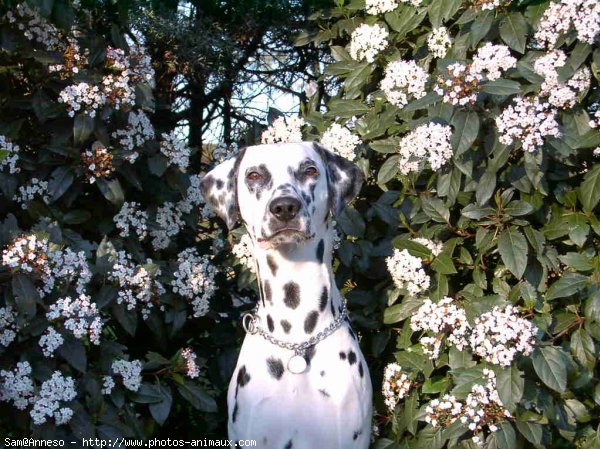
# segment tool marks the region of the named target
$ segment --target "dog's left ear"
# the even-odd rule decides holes
[[[327,171],[327,182],[329,197],[329,207],[330,211],[334,217],[340,214],[344,208],[360,191],[364,178],[362,171],[355,164],[344,158],[332,152],[316,142],[314,145],[316,150],[321,156]]]
[[[240,165],[245,149],[242,149],[237,156],[231,158],[219,164],[204,176],[200,184],[200,190],[205,201],[226,224],[230,230],[237,224],[240,219],[240,211],[238,202],[237,185],[237,177]]]

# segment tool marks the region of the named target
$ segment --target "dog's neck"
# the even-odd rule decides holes
[[[336,285],[332,267],[332,250],[334,231],[330,224],[324,223],[313,238],[300,244],[264,249],[255,245],[254,252],[258,268],[258,277],[262,284],[262,297],[259,301],[260,326],[276,338],[288,342],[302,342],[326,328],[339,315],[341,308],[341,295]]]

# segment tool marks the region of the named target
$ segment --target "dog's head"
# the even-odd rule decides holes
[[[346,204],[354,198],[360,189],[363,177],[357,166],[313,142],[294,143],[260,145],[244,148],[237,156],[222,163],[206,174],[201,183],[202,193],[206,201],[226,223],[230,229],[241,220],[245,223],[248,231],[260,245],[266,247],[289,243],[298,243],[313,237],[318,226],[326,222],[329,214],[338,215]]]

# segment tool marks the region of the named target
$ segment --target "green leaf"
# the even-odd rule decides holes
[[[368,112],[370,107],[360,100],[349,100],[337,98],[334,98],[329,101],[328,106],[329,110],[327,114],[329,116],[349,119],[354,116],[360,116]]]
[[[515,424],[519,432],[531,443],[535,445],[541,444],[543,432],[542,426],[540,424],[533,422],[516,420]]]
[[[422,195],[421,198],[423,212],[432,219],[437,222],[444,223],[448,223],[450,216],[450,212],[448,208],[441,199],[433,197]]]
[[[491,28],[494,19],[494,15],[492,11],[486,10],[478,13],[477,16],[471,27],[470,36],[471,37],[470,42],[471,47],[474,47],[487,35]]]
[[[478,114],[474,111],[468,110],[470,111],[458,111],[453,115],[451,123],[454,129],[452,134],[451,141],[455,156],[459,156],[468,150],[473,144],[477,138],[480,126],[480,122]]]
[[[477,202],[479,205],[483,205],[490,199],[494,192],[496,185],[496,173],[486,170],[483,175],[478,182],[477,186],[476,195]]]
[[[534,211],[534,207],[528,202],[519,200],[515,200],[510,202],[504,209],[505,212],[512,216],[520,216],[527,215]]]
[[[161,398],[160,402],[150,404],[149,409],[153,418],[160,426],[164,425],[164,424],[170,413],[172,404],[172,397],[171,390],[168,386],[162,385],[156,385]]]
[[[491,215],[495,213],[495,209],[490,207],[481,207],[475,204],[469,204],[462,209],[461,214],[466,217],[471,219],[478,220],[486,216]]]
[[[504,79],[498,79],[496,80],[487,82],[481,86],[481,91],[492,95],[505,96],[516,94],[520,93],[521,85],[516,81]]]
[[[405,297],[400,304],[396,304],[386,309],[385,308],[383,320],[385,324],[393,324],[404,320],[413,315],[413,313],[423,304],[423,299],[412,297]]]
[[[509,228],[502,231],[498,238],[498,249],[504,263],[516,278],[520,279],[523,275],[527,266],[528,247],[527,242],[522,233],[515,228]]]
[[[545,298],[547,302],[559,298],[567,297],[573,295],[582,289],[588,286],[591,280],[586,276],[577,273],[573,273],[567,272],[563,276],[551,285],[547,292]]]
[[[516,446],[516,435],[514,430],[510,422],[504,421],[500,427],[500,429],[496,432],[494,434],[498,449],[514,449]]]
[[[74,144],[79,145],[83,144],[91,135],[94,129],[94,119],[85,113],[80,113],[75,116],[74,121],[73,130]]]
[[[399,169],[399,165],[400,155],[392,155],[384,162],[379,170],[377,180],[377,184],[383,185],[395,178],[398,173]]]
[[[524,387],[524,380],[522,376],[523,373],[514,365],[505,369],[499,369],[496,371],[497,377],[497,391],[502,402],[510,412],[514,412],[523,395]]]
[[[595,345],[589,333],[585,329],[579,328],[571,336],[570,346],[571,352],[578,361],[589,370],[593,371],[596,361],[596,356]]]
[[[559,348],[551,346],[545,346],[535,350],[532,356],[532,360],[534,369],[539,378],[550,388],[560,393],[565,392],[567,381],[567,364],[564,356]]]
[[[30,318],[36,315],[36,301],[40,298],[36,288],[32,280],[26,274],[18,273],[12,277],[12,291],[15,296],[17,309],[21,317]]]
[[[442,253],[434,259],[430,267],[435,271],[441,274],[456,274],[457,272],[451,256],[446,253]]]
[[[97,179],[96,182],[100,191],[107,200],[119,207],[123,204],[124,200],[124,194],[120,183],[118,179],[115,179],[108,181],[104,179]]]
[[[417,27],[422,22],[426,15],[426,10],[419,12],[413,7],[404,5],[397,8],[393,11],[386,13],[384,17],[389,27],[397,33],[395,37],[398,39],[402,37]]]
[[[217,405],[215,400],[211,397],[200,387],[186,380],[184,383],[177,386],[178,390],[182,397],[188,401],[193,407],[202,412],[215,413],[217,410]]]
[[[521,13],[517,12],[514,12],[507,15],[501,23],[499,27],[500,36],[505,43],[512,49],[522,54],[525,53],[527,38],[528,27],[525,19]]]
[[[584,179],[579,190],[579,198],[583,206],[586,211],[592,211],[600,200],[600,164],[596,164],[592,169],[585,174]]]
[[[67,338],[63,344],[57,348],[57,353],[70,365],[77,370],[83,373],[86,372],[87,366],[87,357],[85,349],[81,341],[71,338]]]
[[[58,166],[53,172],[50,180],[48,186],[48,191],[51,196],[50,202],[54,202],[64,194],[69,188],[72,184],[74,180],[75,176],[71,168],[67,166]]]

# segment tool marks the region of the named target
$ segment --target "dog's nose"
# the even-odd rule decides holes
[[[287,222],[291,220],[296,216],[300,209],[301,205],[300,201],[295,198],[291,197],[279,197],[271,201],[269,207],[270,212],[278,219],[283,222]]]

